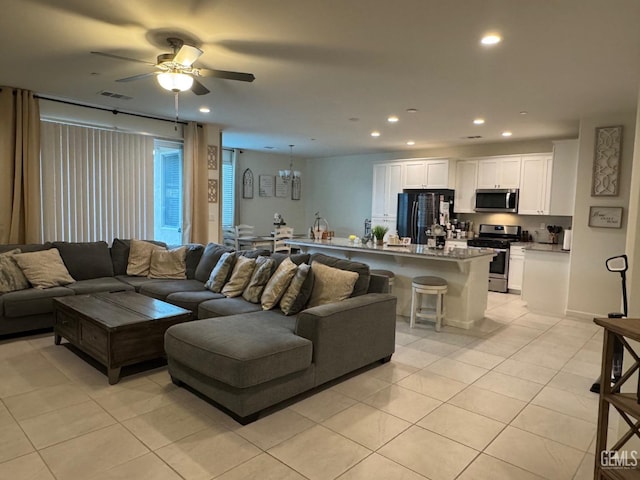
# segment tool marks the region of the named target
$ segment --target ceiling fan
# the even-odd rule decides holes
[[[166,39],[173,52],[160,54],[157,58],[157,64],[141,60],[102,52],[93,51],[90,53],[116,59],[140,63],[155,67],[156,71],[132,76],[116,80],[118,82],[127,82],[137,80],[155,75],[160,85],[167,90],[175,92],[181,92],[191,89],[195,95],[204,95],[210,92],[196,77],[211,77],[248,82],[252,82],[255,78],[254,74],[202,68],[193,66],[194,63],[204,51],[194,46],[185,44],[182,39],[171,37]]]

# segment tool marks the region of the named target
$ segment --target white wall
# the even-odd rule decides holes
[[[301,200],[291,200],[290,188],[288,197],[259,197],[259,175],[269,175],[275,177],[280,169],[288,169],[290,164],[290,156],[286,154],[278,154],[257,152],[248,150],[238,154],[236,170],[238,224],[254,225],[256,234],[266,235],[274,229],[273,223],[274,213],[280,213],[283,217],[288,226],[292,226],[295,233],[305,233],[312,224],[313,220],[305,218],[305,205],[308,195],[308,186],[313,180],[309,177],[305,162],[293,156],[293,169],[301,171]],[[254,199],[242,199],[242,175],[246,168],[251,168],[254,178]]]
[[[640,292],[640,231],[637,230],[640,225],[640,88],[639,93],[638,109],[636,115],[635,143],[633,157],[633,172],[631,178],[631,186],[626,243],[626,252],[629,257],[629,271],[627,275],[629,296],[629,317],[636,318],[640,317],[640,296],[632,292]]]
[[[585,118],[581,120],[579,146],[575,212],[573,220],[573,242],[572,246],[570,280],[567,308],[569,314],[588,317],[601,316],[612,311],[619,311],[621,294],[620,283],[620,276],[607,271],[604,264],[606,258],[624,253],[628,224],[627,220],[633,159],[636,112],[628,112],[593,118]],[[623,143],[621,151],[619,190],[619,195],[614,197],[591,197],[591,188],[595,134],[595,127],[623,125]],[[588,227],[589,206],[614,206],[624,207],[622,229]]]
[[[360,155],[314,159],[307,160],[308,174],[314,181],[306,188],[306,221],[312,221],[317,210],[329,223],[331,230],[335,231],[337,236],[347,236],[351,234],[363,234],[365,217],[371,219],[372,183],[373,163],[399,159],[433,157],[459,158],[480,156],[551,152],[553,147],[552,140],[540,141],[512,141],[494,144],[456,146],[447,148],[425,149],[370,155]]]

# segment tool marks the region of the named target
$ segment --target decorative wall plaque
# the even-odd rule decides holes
[[[243,174],[243,198],[248,199],[252,199],[254,195],[254,179],[252,171],[248,167]]]
[[[218,179],[208,179],[208,203],[218,203]]]
[[[623,208],[621,207],[613,207],[591,206],[589,214],[589,221],[588,225],[592,227],[615,228],[621,228]]]
[[[288,195],[288,185],[281,177],[277,176],[275,178],[275,196],[278,197],[286,198]]]
[[[259,175],[259,195],[262,197],[272,197],[274,194],[274,176],[266,175]]]
[[[598,127],[595,131],[595,146],[592,183],[592,196],[618,196],[619,168],[621,149],[622,126],[615,126],[613,127]]]
[[[292,200],[300,200],[301,196],[301,178],[299,177],[295,177],[292,179],[291,196]]]
[[[207,148],[207,163],[208,167],[206,167],[210,170],[217,170],[218,166],[217,157],[217,146],[213,145],[208,145]]]

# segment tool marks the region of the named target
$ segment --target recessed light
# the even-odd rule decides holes
[[[372,131],[370,135],[373,137],[378,137],[382,134],[378,131]]]
[[[505,131],[500,134],[504,137],[508,137],[512,136],[512,132],[510,131]]]
[[[272,150],[276,148],[272,146],[265,146],[264,149]]]
[[[406,111],[408,113],[417,113],[418,111],[418,109],[414,108],[407,108]]]
[[[520,111],[519,114],[522,115],[526,115],[529,113],[526,111]]]
[[[211,111],[209,107],[203,107],[205,106],[201,107],[200,107],[199,111],[202,113],[210,113],[210,111]]]
[[[482,37],[480,44],[484,45],[489,46],[497,44],[501,42],[502,38],[497,34],[491,33],[493,34],[488,34]]]
[[[348,120],[352,122],[356,122],[360,120],[358,117],[350,117]]]
[[[482,118],[477,118],[473,120],[473,123],[476,125],[481,125],[485,123],[485,120]]]
[[[399,121],[399,118],[397,116],[393,115],[392,115],[388,117],[387,120],[390,123],[395,123]]]
[[[415,145],[416,142],[412,140],[410,140],[406,142],[406,145],[411,146]]]

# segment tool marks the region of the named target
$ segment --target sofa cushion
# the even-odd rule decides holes
[[[195,275],[196,269],[201,259],[202,255],[204,251],[204,246],[200,244],[186,244],[187,250],[185,262],[186,266],[186,273],[187,279],[194,279]]]
[[[289,286],[280,300],[280,308],[285,315],[290,315],[295,314],[303,310],[310,297],[312,291],[314,278],[309,265],[305,264],[300,264]]]
[[[103,241],[96,242],[53,242],[53,246],[58,249],[61,257],[70,274],[76,281],[104,277],[114,277],[113,266],[107,243]]]
[[[277,252],[270,255],[270,258],[273,258],[275,261],[275,265],[276,269],[286,258],[288,258],[297,265],[301,265],[301,264],[305,263],[309,264],[310,254],[306,253],[295,254],[277,253]]]
[[[260,303],[260,299],[264,289],[270,278],[274,270],[275,261],[269,257],[259,256],[256,260],[256,266],[249,282],[242,294],[244,299],[252,303]]]
[[[160,284],[170,282],[183,282],[184,280],[151,279],[147,277],[143,277],[123,275],[117,275],[116,278],[126,284],[133,286],[137,292],[140,292],[140,289],[144,286],[152,284]]]
[[[169,280],[153,281],[142,284],[139,288],[139,292],[143,294],[160,300],[164,300],[169,295],[176,292],[180,292],[201,291],[205,290],[203,284],[197,280],[183,279],[185,280]]]
[[[353,289],[352,297],[367,294],[370,278],[370,270],[367,264],[337,258],[318,253],[311,255],[310,261],[312,262],[316,261],[329,266],[343,270],[352,271],[358,273],[358,278]]]
[[[149,272],[152,252],[155,250],[166,250],[166,248],[152,243],[141,240],[132,239],[131,241],[126,274],[132,276],[148,276]]]
[[[2,295],[3,312],[4,316],[13,318],[33,315],[50,313],[54,310],[52,302],[54,297],[74,295],[73,290],[65,287],[57,286],[45,289],[37,289],[33,288],[11,292]]]
[[[237,256],[235,262],[230,278],[222,288],[221,293],[227,297],[236,297],[241,295],[251,279],[254,270],[256,265],[256,259],[243,256]]]
[[[204,301],[198,305],[198,318],[202,318],[221,317],[253,312],[259,311],[262,309],[260,305],[248,302],[240,297],[228,298],[223,298]]]
[[[263,310],[269,310],[275,307],[278,303],[283,294],[284,294],[297,270],[297,266],[289,259],[285,259],[276,270],[267,283],[261,297],[261,303]]]
[[[214,299],[220,299],[225,297],[220,293],[215,293],[206,289],[199,291],[191,291],[177,292],[167,295],[164,301],[197,313],[198,311],[198,306],[203,302]]]
[[[39,251],[46,250],[52,248],[52,244],[50,242],[46,242],[42,244],[6,244],[0,245],[0,253],[4,253],[16,249],[20,249],[22,253]]]
[[[222,288],[226,282],[232,270],[235,260],[235,255],[230,252],[225,252],[220,257],[217,264],[211,272],[209,279],[205,282],[205,288],[217,293],[221,292]]]
[[[343,270],[325,265],[314,261],[312,265],[314,280],[313,288],[309,299],[308,306],[311,307],[338,302],[346,299],[352,294],[355,284],[358,279],[358,274],[355,272]]]
[[[311,364],[312,342],[296,335],[288,328],[275,321],[271,323],[269,312],[258,312],[239,316],[201,320],[173,326],[168,329],[165,335],[165,349],[168,356],[206,376],[237,388],[245,388],[261,384],[308,368]]]
[[[234,249],[214,243],[210,243],[205,247],[195,272],[194,278],[204,283],[207,282],[213,269],[217,264],[222,254],[228,252],[232,252]]]
[[[64,285],[74,282],[74,280],[69,273],[57,249],[53,248],[52,249],[26,253],[15,254],[14,257],[24,274],[34,288],[41,289]]]
[[[0,293],[4,293],[29,288],[29,283],[27,279],[19,266],[13,256],[14,255],[22,251],[18,248],[0,254]]]
[[[128,239],[121,239],[115,238],[113,242],[110,250],[114,273],[114,275],[126,275],[131,241]],[[145,240],[146,242],[155,244],[167,248],[166,243],[152,240]]]
[[[148,278],[165,279],[186,279],[186,261],[187,247],[183,246],[169,250],[152,250],[151,254]]]
[[[121,281],[114,277],[101,277],[103,278],[98,278],[83,280],[66,285],[66,287],[74,291],[76,295],[100,292],[135,291],[134,287]]]

